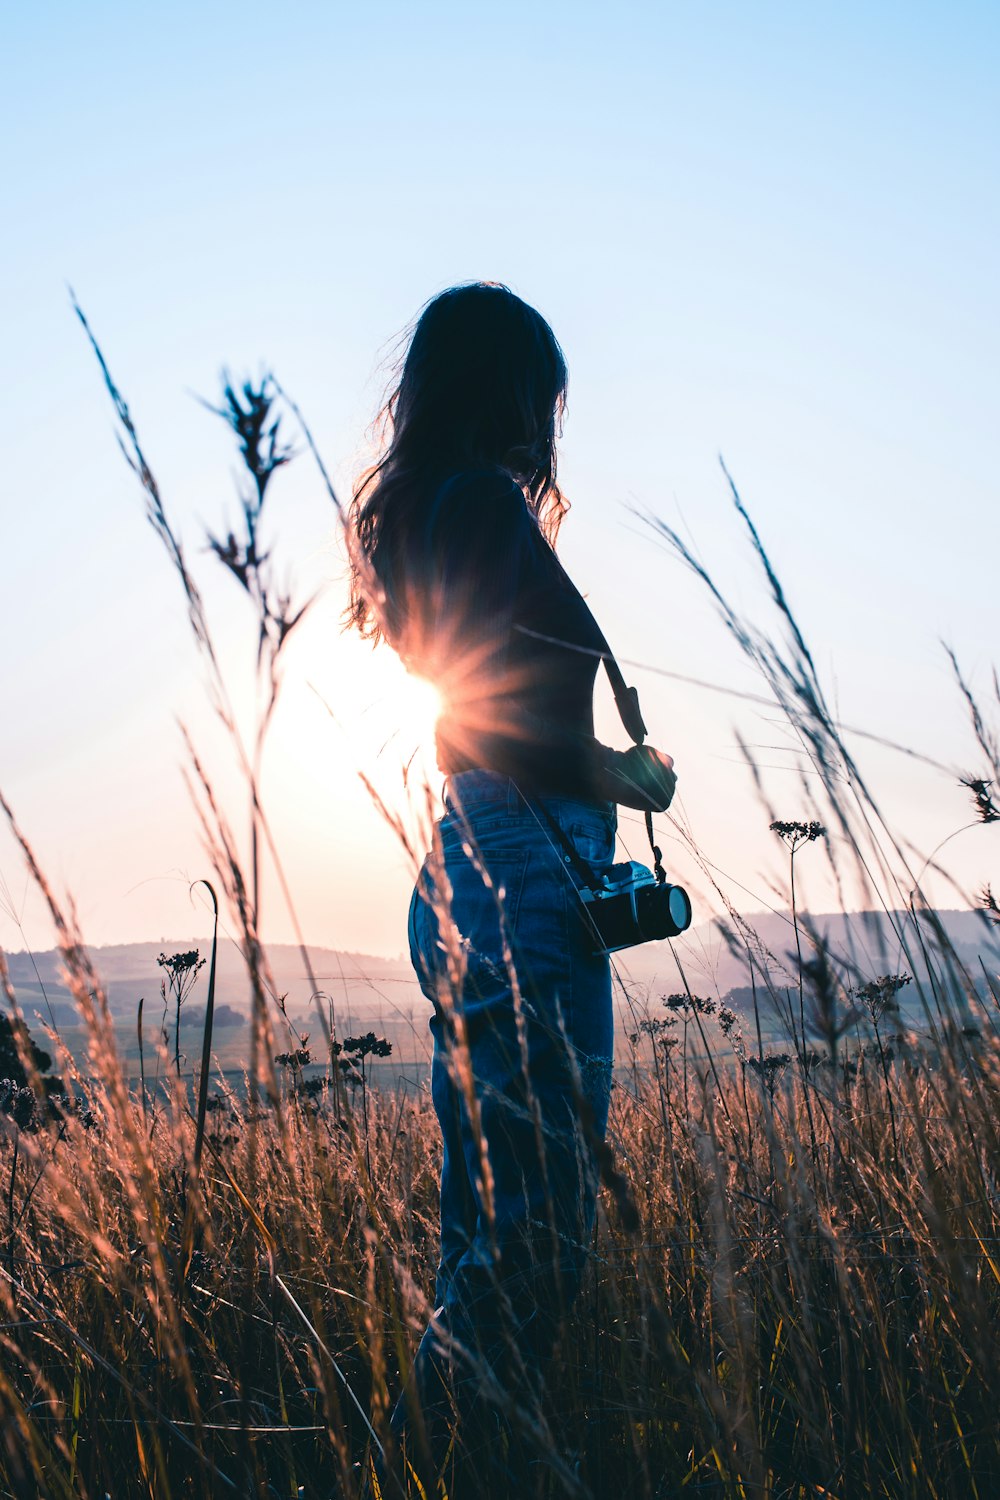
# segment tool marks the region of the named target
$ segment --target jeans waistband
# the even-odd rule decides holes
[[[523,795],[513,779],[499,772],[475,769],[456,773],[447,777],[444,788],[444,802],[447,811],[468,813],[477,808],[489,806],[504,810],[513,815],[528,812],[527,802],[542,802],[554,815],[577,808],[581,813],[616,819],[616,805],[609,801],[587,801],[547,794],[539,796],[529,792]]]

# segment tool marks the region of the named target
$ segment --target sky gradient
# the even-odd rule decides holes
[[[183,778],[178,716],[191,727],[241,827],[242,790],[209,713],[178,586],[142,513],[142,497],[115,448],[111,409],[65,290],[71,283],[107,353],[204,589],[236,695],[248,703],[253,626],[232,583],[202,550],[204,534],[234,516],[232,443],[191,395],[216,398],[223,364],[239,375],[271,366],[305,412],[343,496],[360,464],[399,335],[430,295],[458,279],[502,279],[547,315],[566,351],[572,384],[560,471],[573,504],[560,551],[619,655],[751,692],[760,689],[696,588],[630,509],[647,510],[682,528],[752,618],[766,609],[717,461],[722,454],[771,551],[840,716],[962,770],[980,765],[940,642],[948,641],[982,692],[997,650],[996,513],[1000,14],[993,5],[792,7],[517,4],[503,6],[175,5],[154,14],[114,4],[24,6],[4,24],[6,232],[0,241],[7,355],[0,784],[56,886],[71,889],[93,943],[204,933],[187,887],[206,867]],[[286,688],[265,767],[264,792],[307,937],[339,948],[394,953],[403,948],[411,869],[357,780],[361,768],[392,798],[422,710],[392,659],[340,634],[344,564],[331,506],[306,455],[275,481],[271,535],[299,594],[324,590],[289,652]],[[738,751],[736,729],[770,766],[768,789],[783,817],[802,815],[797,760],[772,716],[733,699],[635,672],[654,740],[676,756],[684,812],[700,844],[750,910],[777,901],[782,865]],[[955,777],[859,743],[857,752],[891,819],[925,851],[971,819]],[[0,944],[47,946],[50,935],[10,840],[0,832],[0,870],[21,926],[0,906]],[[969,889],[1000,877],[993,829],[972,829],[949,846]],[[291,927],[269,886],[264,931],[284,941]],[[707,915],[709,897],[677,845],[670,848]],[[606,694],[599,696],[599,729],[622,744]]]

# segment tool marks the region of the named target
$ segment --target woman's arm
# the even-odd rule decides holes
[[[598,743],[599,761],[598,775],[602,793],[607,799],[644,812],[659,813],[666,811],[672,801],[677,781],[672,758],[649,745],[634,745],[627,751],[618,751]]]

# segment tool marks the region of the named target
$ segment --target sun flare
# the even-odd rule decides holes
[[[405,751],[416,750],[433,755],[435,738],[435,727],[442,708],[442,700],[438,689],[428,681],[404,670],[400,674],[398,685],[393,695],[392,708],[397,722],[400,747]]]

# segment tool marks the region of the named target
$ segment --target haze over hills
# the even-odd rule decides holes
[[[426,1059],[429,1007],[418,988],[409,960],[315,948],[309,951],[321,1007],[340,1037],[372,1030],[391,1039],[397,1061]],[[615,955],[615,967],[629,996],[617,988],[622,1034],[635,1024],[635,1004],[658,1007],[660,996],[683,990],[685,980],[694,993],[728,1001],[741,1011],[749,1004],[750,973],[745,950],[736,953],[715,921],[697,926],[677,942],[642,945]],[[799,923],[804,958],[811,954],[810,929],[823,939],[848,982],[863,983],[881,974],[907,973],[922,982],[940,944],[926,925],[918,935],[911,915],[900,913],[806,914]],[[146,1047],[152,1046],[162,1026],[172,1047],[174,1018],[161,999],[162,971],[156,957],[196,950],[207,960],[211,946],[202,939],[94,947],[90,955],[104,985],[128,1066],[138,1061],[137,1009],[143,998]],[[34,1028],[55,1025],[74,1054],[84,1041],[76,1004],[62,980],[60,953],[53,951],[8,953],[11,981],[24,1014]],[[214,1049],[225,1066],[237,1067],[246,1062],[250,991],[242,956],[234,943],[220,944],[217,967]],[[1000,931],[974,910],[940,913],[947,939],[981,995],[987,995],[989,981],[1000,995]],[[282,996],[295,1031],[321,1045],[322,1028],[300,950],[280,943],[267,950],[277,995]],[[756,961],[766,960],[774,986],[796,985],[795,932],[789,912],[759,913],[750,918]],[[182,1042],[190,1061],[198,1048],[206,995],[207,964],[182,1012]],[[916,984],[900,996],[916,1022],[920,1004]],[[271,1011],[278,1046],[289,1036],[275,1005]]]
[[[416,982],[409,961],[312,947],[309,954],[317,984],[343,1016],[373,1013],[398,1005],[403,987],[416,992]],[[149,1008],[159,996],[163,971],[157,964],[157,957],[196,950],[204,960],[209,958],[211,945],[206,939],[174,939],[94,948],[88,951],[106,991],[112,1015],[134,1015],[139,998],[145,998]],[[71,1007],[75,1016],[75,1002],[62,980],[62,960],[57,949],[39,953],[13,952],[7,954],[12,982],[24,1008],[41,999],[43,986],[54,1011]],[[267,950],[277,993],[287,996],[289,1014],[305,1014],[310,1008],[311,987],[300,950],[293,945],[277,944]],[[247,1014],[250,1002],[249,985],[242,956],[235,943],[221,942],[218,949],[215,1002]],[[207,965],[191,998],[192,1009],[203,1002]]]

